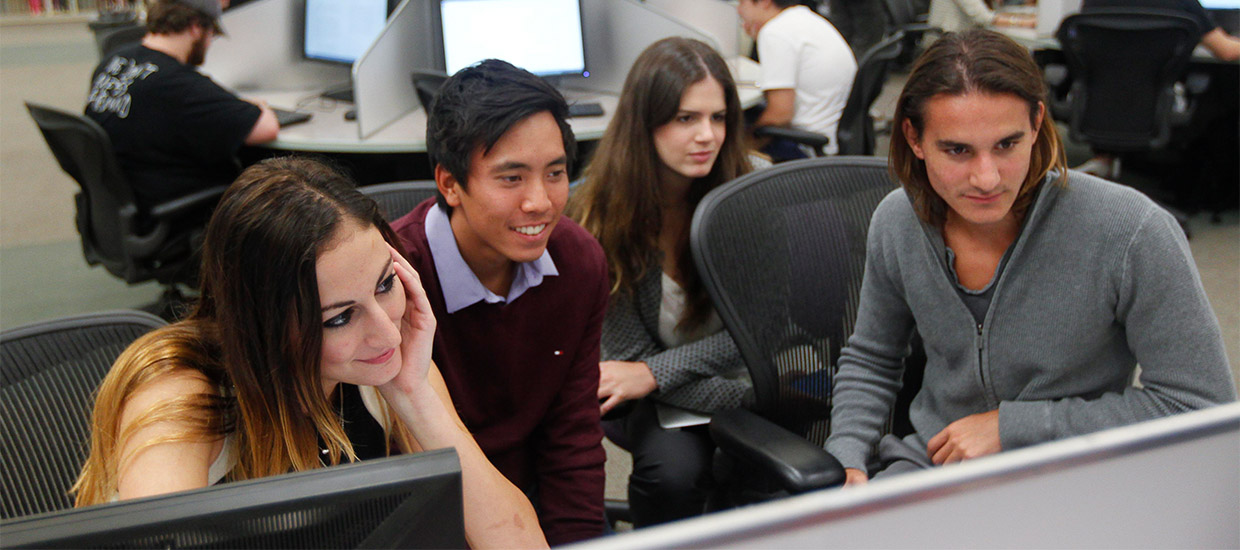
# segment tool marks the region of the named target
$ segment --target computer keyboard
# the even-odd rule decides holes
[[[581,103],[573,103],[569,105],[568,117],[595,117],[604,115],[604,110],[601,104],[597,102],[583,102]]]
[[[294,124],[305,122],[311,119],[312,114],[304,112],[286,110],[272,107],[272,109],[276,116],[280,127],[282,128]]]

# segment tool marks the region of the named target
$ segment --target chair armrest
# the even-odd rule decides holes
[[[187,212],[213,206],[220,198],[228,186],[218,186],[198,191],[191,194],[158,204],[151,208],[150,213],[151,217],[157,219],[165,219],[181,215]]]
[[[821,447],[746,409],[729,409],[715,414],[712,418],[709,430],[714,441],[720,450],[770,475],[784,489],[790,493],[795,494],[841,485],[845,478],[844,467]]]
[[[944,34],[942,28],[926,23],[924,21],[920,21],[899,26],[896,30],[903,32],[907,35],[910,35],[915,37],[928,32],[940,34]]]
[[[783,139],[812,147],[816,151],[819,156],[825,156],[823,148],[830,143],[830,138],[822,134],[808,131],[785,127],[777,126],[761,126],[754,128],[753,132],[756,137],[769,137]]]

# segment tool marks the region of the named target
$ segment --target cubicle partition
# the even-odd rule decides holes
[[[573,547],[581,550],[682,548],[1235,548],[1240,539],[1240,404],[1232,404],[1004,453],[964,463],[876,481],[860,488],[834,489],[602,539]]]
[[[237,7],[224,13],[220,21],[227,34],[214,40],[201,70],[221,84],[241,92],[260,90],[276,91],[326,89],[335,85],[345,85],[349,79],[349,66],[305,60],[301,52],[304,21],[304,0],[257,0]]]
[[[563,87],[613,94],[618,94],[629,69],[640,53],[653,42],[671,36],[682,36],[712,42],[712,38],[696,28],[671,16],[656,11],[635,0],[582,0],[583,31],[586,42],[586,59],[590,77],[566,77],[561,80]]]
[[[646,6],[692,26],[710,37],[712,44],[726,59],[741,54],[741,22],[735,5],[725,0],[645,0]]]
[[[440,40],[436,17],[437,0],[404,0],[391,15],[386,26],[370,47],[352,66],[352,77],[358,124],[358,138],[364,140],[417,108],[419,104],[411,82],[411,73],[416,70],[442,70],[442,59],[438,52]]]
[[[348,105],[313,104],[314,118],[308,122],[282,129],[278,139],[265,147],[301,151],[367,153],[413,153],[425,151],[425,112],[420,108],[410,78],[414,70],[442,70],[442,41],[438,24],[438,0],[405,0],[394,11],[381,33],[352,67],[303,59],[302,50],[305,0],[255,0],[225,13],[222,22],[228,34],[213,45],[203,70],[225,86],[284,108],[296,108],[320,93],[352,82],[356,112],[347,112]],[[588,76],[559,77],[558,84],[571,92],[569,101],[597,101],[606,109],[603,117],[574,118],[570,122],[579,139],[597,139],[606,127],[630,66],[649,44],[668,36],[684,36],[718,44],[717,40],[693,24],[634,0],[581,0]],[[719,0],[688,0],[692,2],[710,2],[712,17],[735,17],[730,6]],[[751,105],[761,96],[756,90],[743,90],[742,101]],[[739,61],[733,70],[752,74],[757,67]],[[716,24],[717,32],[723,32],[723,24]],[[741,81],[753,76],[737,75]]]

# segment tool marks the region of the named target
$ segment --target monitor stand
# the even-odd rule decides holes
[[[352,84],[350,82],[349,84],[332,88],[325,91],[320,95],[322,97],[342,102],[354,103],[354,96]]]

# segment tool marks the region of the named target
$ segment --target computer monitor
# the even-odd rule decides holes
[[[305,0],[305,20],[303,38],[303,55],[308,59],[348,64],[352,64],[372,44],[384,27],[389,13],[388,0]]]
[[[540,76],[577,75],[587,76],[581,16],[580,0],[441,0],[440,11],[445,69],[450,74],[484,59],[495,58],[504,60]]]
[[[465,548],[461,477],[458,457],[453,449],[410,454],[278,476],[231,483],[195,490],[0,521],[5,548]]]
[[[1240,0],[1199,0],[1202,7],[1207,9],[1224,10],[1240,10]]]

